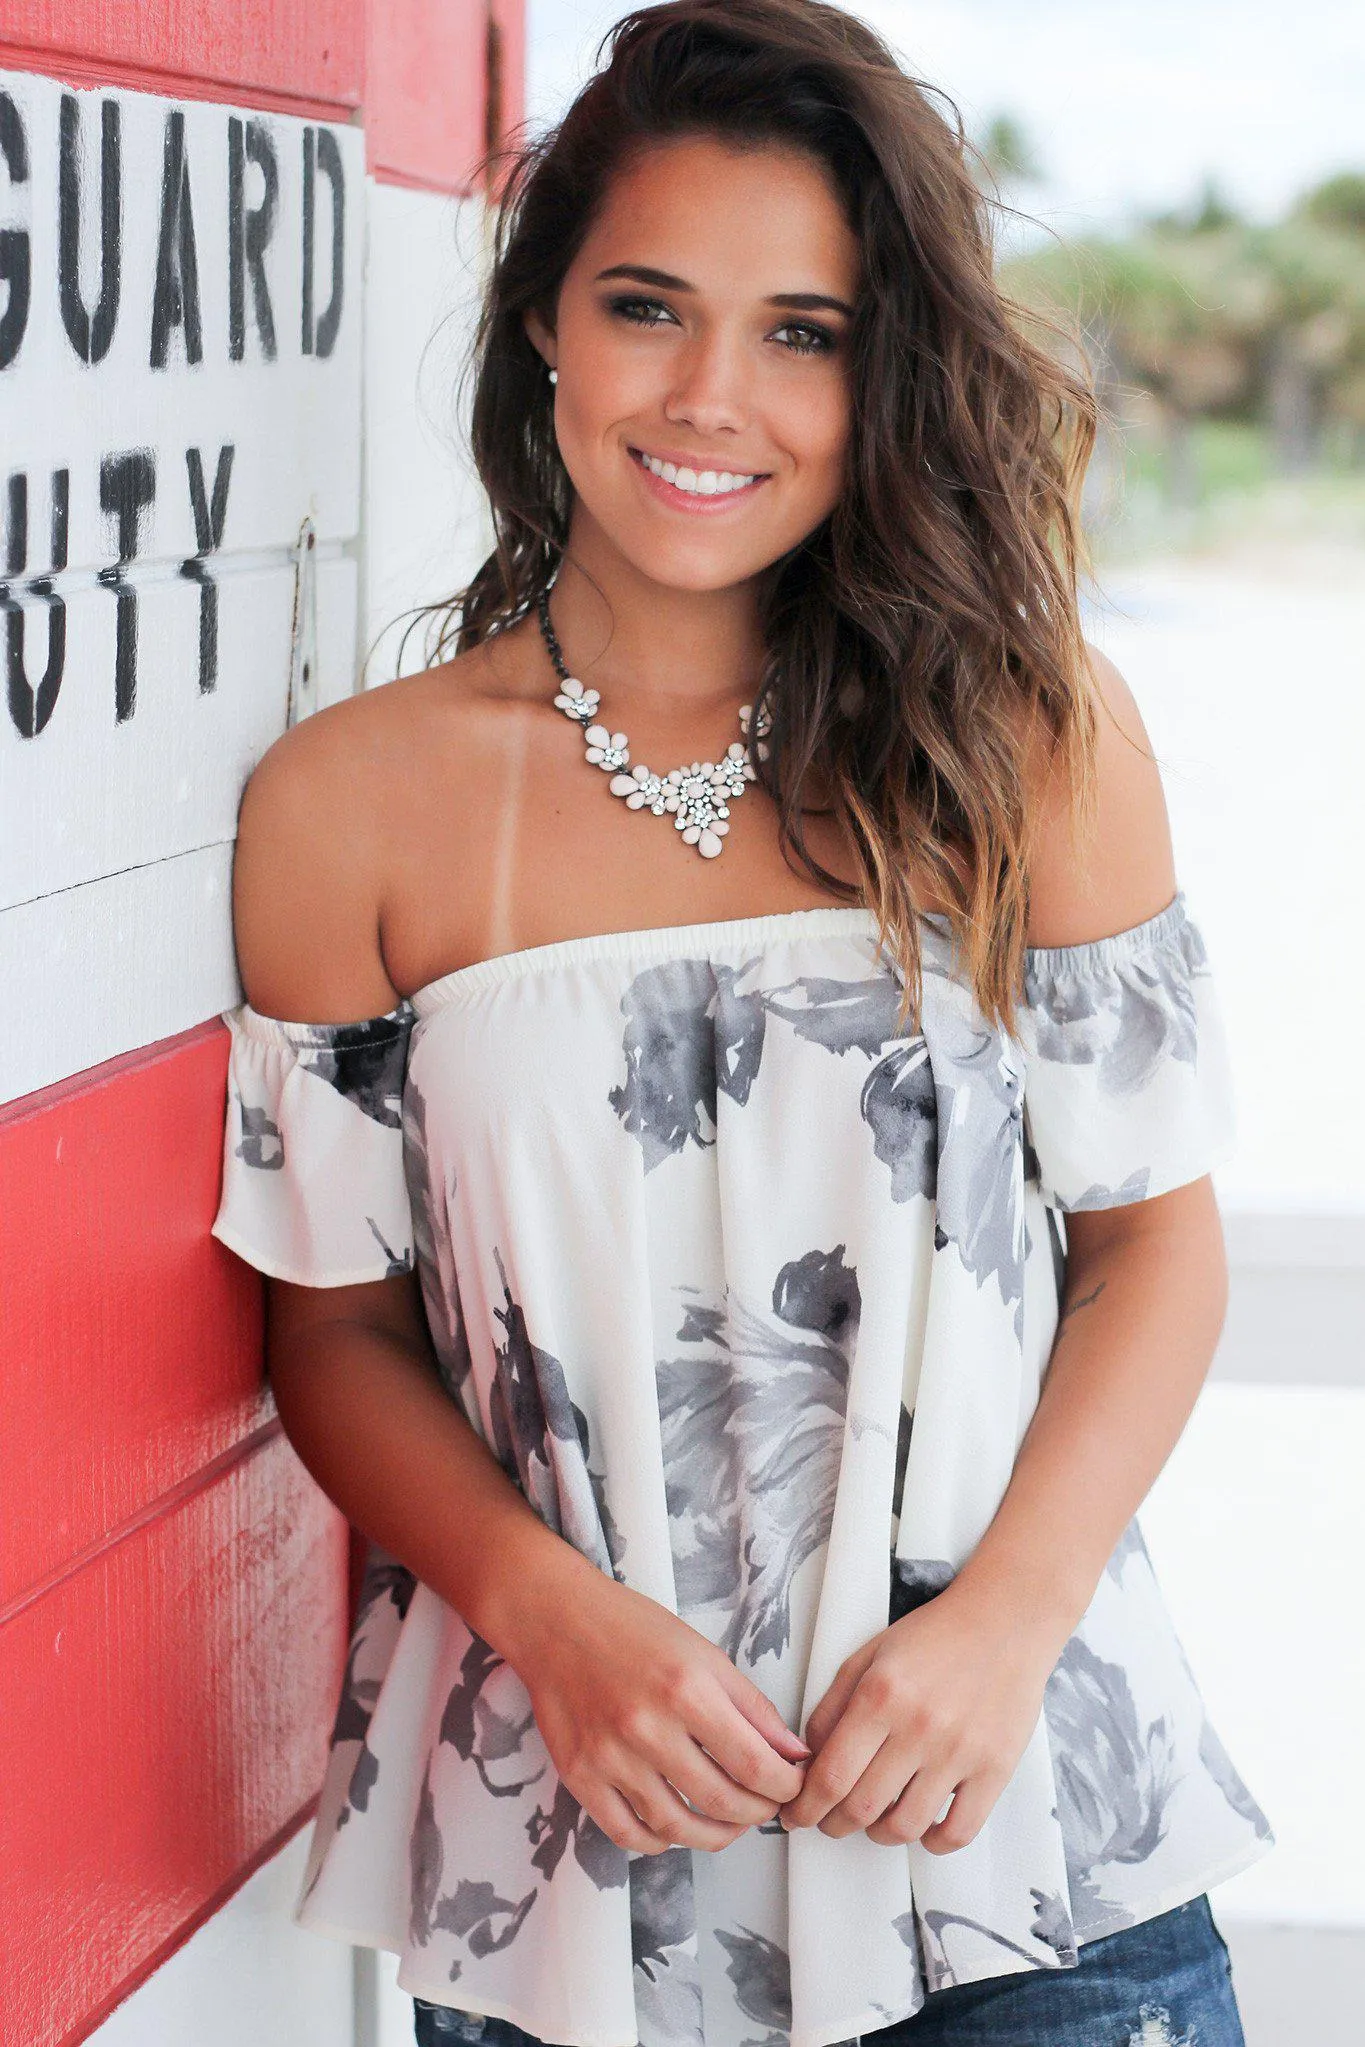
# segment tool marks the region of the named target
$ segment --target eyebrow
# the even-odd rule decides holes
[[[659,270],[635,264],[620,264],[599,272],[595,281],[622,278],[653,284],[662,288],[689,293],[695,292],[696,288],[685,280]],[[786,293],[769,296],[763,303],[778,308],[808,311],[832,310],[853,318],[853,307],[841,299],[817,293]]]

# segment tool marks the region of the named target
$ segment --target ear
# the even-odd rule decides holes
[[[549,366],[554,367],[557,350],[557,341],[553,330],[548,327],[535,309],[528,309],[522,319],[527,336]]]

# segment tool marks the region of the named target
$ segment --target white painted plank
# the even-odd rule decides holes
[[[482,257],[481,201],[454,199],[370,180],[367,187],[365,379],[365,498],[364,647],[371,650],[365,677],[373,685],[397,673],[399,646],[409,607],[444,598],[467,580],[492,548],[485,495],[472,466],[467,435],[467,388],[459,383],[476,316]],[[405,674],[423,668],[426,620],[411,629],[401,665]]]
[[[59,692],[44,730],[26,738],[0,720],[0,910],[220,841],[234,835],[240,795],[250,770],[286,724],[295,571],[283,558],[257,566],[231,565],[218,587],[216,679],[207,694],[199,689],[200,590],[179,576],[138,578],[137,692],[130,716],[119,721],[114,691],[115,601],[107,590],[87,583],[66,605],[67,658]],[[356,566],[334,549],[318,568],[320,697],[327,702],[350,691],[354,675]],[[22,606],[27,641],[37,669],[46,643],[46,608],[39,598]],[[88,990],[93,1001],[104,992],[96,979]]]
[[[294,1925],[289,1914],[302,1878],[308,1828],[303,1829],[88,2037],[99,2047],[169,2047],[169,2043],[191,2043],[193,2047],[347,2047],[354,2036],[351,1949]]]
[[[191,798],[178,803],[179,779],[157,790],[158,755],[153,748],[141,773],[139,804],[123,825],[126,864],[82,883],[52,887],[0,911],[0,1102],[8,1102],[104,1061],[190,1028],[242,999],[231,929],[231,869],[239,798],[249,771],[283,726],[285,686],[273,651],[269,663],[241,676],[241,698],[185,752],[186,771],[196,778]],[[356,570],[352,560],[342,556],[322,565],[319,580],[320,698],[326,703],[350,692],[354,673]],[[120,814],[109,806],[108,770],[86,781],[92,816],[67,811],[66,841],[85,835],[86,850],[107,854]],[[63,797],[79,802],[82,784],[74,767]],[[48,844],[60,849],[65,841],[48,828]]]
[[[230,929],[231,840],[0,912],[0,1101],[8,1102],[129,1050],[145,1046],[193,1026],[241,998]]]
[[[358,128],[319,125],[288,116],[110,88],[77,92],[39,74],[5,72],[0,87],[15,106],[27,148],[29,177],[4,185],[5,224],[28,236],[33,274],[26,325],[13,360],[0,366],[5,471],[30,477],[28,557],[7,572],[38,575],[51,569],[51,474],[69,472],[68,567],[97,568],[118,559],[114,516],[101,507],[101,467],[135,454],[146,455],[156,495],[138,519],[137,558],[172,562],[199,553],[186,450],[199,449],[210,495],[222,448],[233,449],[221,549],[288,545],[310,512],[327,539],[355,534],[359,513],[363,139]],[[116,109],[120,170],[119,285],[106,346],[101,353],[99,311],[102,282],[113,275],[113,243],[100,258],[103,107]],[[303,348],[305,159],[333,169],[341,192],[341,291],[334,337],[323,330],[333,287],[333,178],[314,168],[314,349]],[[78,107],[81,229],[75,271],[59,274],[62,99]],[[248,155],[248,146],[274,165],[274,208],[257,266],[250,261],[253,216],[268,216],[266,170]],[[231,233],[230,175],[234,133],[241,132],[244,163],[240,235]],[[154,366],[161,304],[177,286],[186,317],[167,327],[163,366]],[[232,359],[232,278],[242,275],[241,360]],[[72,317],[63,318],[63,281]],[[172,274],[158,275],[169,252]]]
[[[396,1981],[399,1957],[381,1950],[376,1956],[377,1998],[377,2018],[375,2047],[411,2047],[414,2040],[414,2001],[412,1995],[399,1987]]]

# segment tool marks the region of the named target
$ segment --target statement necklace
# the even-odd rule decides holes
[[[685,844],[694,845],[702,858],[718,857],[729,829],[729,806],[756,777],[744,743],[733,741],[720,762],[698,761],[660,776],[641,763],[624,772],[630,760],[627,735],[594,722],[600,701],[599,691],[588,688],[569,674],[549,617],[549,592],[541,591],[537,607],[542,634],[561,685],[553,703],[584,730],[587,761],[612,774],[608,789],[634,810],[647,809],[655,816],[670,814]],[[755,728],[755,748],[760,760],[768,755],[765,736],[772,722],[764,709]],[[748,739],[752,705],[741,705],[737,718],[741,733]]]

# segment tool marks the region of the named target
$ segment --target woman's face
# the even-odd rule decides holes
[[[642,574],[662,584],[700,591],[740,584],[796,545],[824,520],[842,492],[850,422],[849,332],[859,277],[858,246],[823,168],[800,152],[771,148],[742,153],[707,136],[652,144],[617,172],[595,223],[562,283],[554,333],[528,315],[527,333],[556,370],[555,419],[559,448],[577,497],[572,540],[580,548],[585,520]]]

